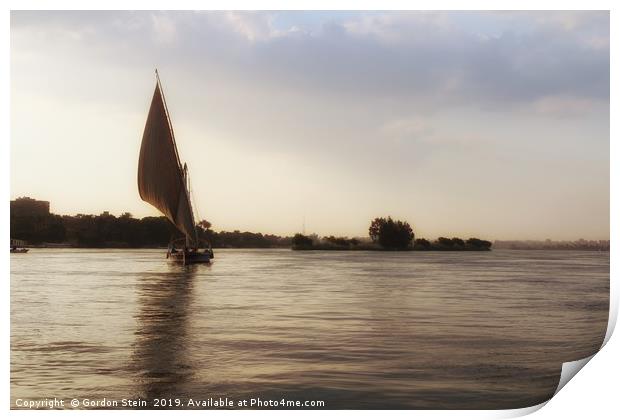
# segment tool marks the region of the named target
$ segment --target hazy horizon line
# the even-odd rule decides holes
[[[260,231],[260,229],[253,230],[241,229],[218,229],[219,232],[232,232],[237,231],[241,232],[258,233],[265,235],[271,235],[283,237],[292,236],[296,234],[301,233],[307,236],[316,236],[321,238],[329,236],[356,238],[364,238],[369,235],[346,235],[330,233],[331,234],[319,234],[315,232],[304,233],[301,231],[297,231],[289,233],[265,233]],[[491,241],[516,242],[544,242],[548,241],[555,242],[578,242],[582,241],[593,242],[610,241],[610,238],[604,238],[590,239],[581,237],[577,239],[530,238],[522,239],[509,238],[511,239],[499,238],[492,238]],[[107,212],[111,216],[120,217],[125,213],[129,213],[133,218],[140,219],[147,217],[167,217],[162,214],[141,216],[137,216],[128,211],[122,212],[119,214],[106,210],[102,210],[99,214],[89,213],[85,213],[61,214],[50,211],[50,214],[61,216],[75,217],[80,215],[89,216],[100,216]],[[20,198],[29,198],[34,200],[52,202],[49,200],[43,200],[32,197],[28,195],[14,196],[10,201]],[[416,239],[429,237],[429,239],[434,237],[430,235],[417,235],[413,229]],[[458,235],[451,234],[447,235],[438,235],[434,238],[444,237],[459,237]],[[481,235],[460,235],[463,236],[475,237]],[[388,215],[386,216],[376,216],[379,217],[392,217]],[[409,223],[411,223],[407,220],[402,220]],[[195,221],[200,223],[200,220]]]

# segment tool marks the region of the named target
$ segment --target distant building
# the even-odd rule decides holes
[[[49,201],[42,201],[33,199],[29,197],[20,197],[10,202],[10,212],[12,217],[31,217],[48,216],[50,213],[50,205]]]

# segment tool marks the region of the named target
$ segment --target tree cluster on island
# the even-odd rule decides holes
[[[491,249],[492,242],[475,238],[464,240],[460,238],[451,238],[440,237],[432,242],[423,238],[415,239],[415,234],[408,222],[388,218],[376,218],[372,220],[369,229],[369,235],[370,241],[366,241],[355,238],[350,238],[329,236],[315,239],[298,233],[293,238],[291,247],[295,250],[390,250],[394,251],[405,250],[434,251],[487,251]]]

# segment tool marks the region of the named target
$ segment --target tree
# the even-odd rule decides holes
[[[386,218],[375,218],[371,223],[369,230],[369,235],[373,241],[380,244],[383,248],[392,249],[405,249],[409,247],[414,238],[414,234],[410,225],[406,222],[398,220],[394,221],[391,217]]]
[[[467,247],[471,249],[478,250],[490,250],[492,243],[489,241],[483,240],[476,238],[469,238],[466,242]]]
[[[465,240],[464,242],[461,238],[455,237],[453,239],[452,237],[452,242],[455,248],[461,249],[465,248]]]
[[[212,226],[212,225],[209,221],[202,219],[198,224],[199,227],[203,229],[203,231],[205,231],[209,230]]]
[[[423,238],[419,239],[415,239],[414,244],[414,249],[419,250],[430,250],[432,246],[430,242],[427,240]]]
[[[375,218],[371,223],[371,224],[369,228],[369,235],[372,241],[374,242],[378,242],[382,226],[388,222],[385,218]]]
[[[332,235],[331,236],[325,237],[324,238],[325,241],[341,247],[348,247],[350,243],[350,242],[347,238],[341,237],[336,237]]]
[[[437,248],[441,249],[442,250],[448,250],[452,249],[454,244],[452,239],[451,239],[444,237],[438,237],[436,241]]]
[[[312,246],[313,242],[312,238],[309,237],[298,233],[299,234],[295,234],[292,240],[292,244],[294,248],[308,248]]]

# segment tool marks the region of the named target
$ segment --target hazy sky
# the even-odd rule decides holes
[[[605,12],[371,12],[11,12],[11,195],[50,200],[52,212],[66,214],[128,211],[139,217],[159,213],[139,198],[136,173],[141,137],[155,83],[154,66],[159,68],[182,160],[189,164],[196,215],[212,222],[216,230],[236,229],[286,234],[300,231],[305,216],[307,233],[366,236],[370,218],[387,215],[410,221],[417,236],[476,236],[492,239],[609,239],[609,14]]]

